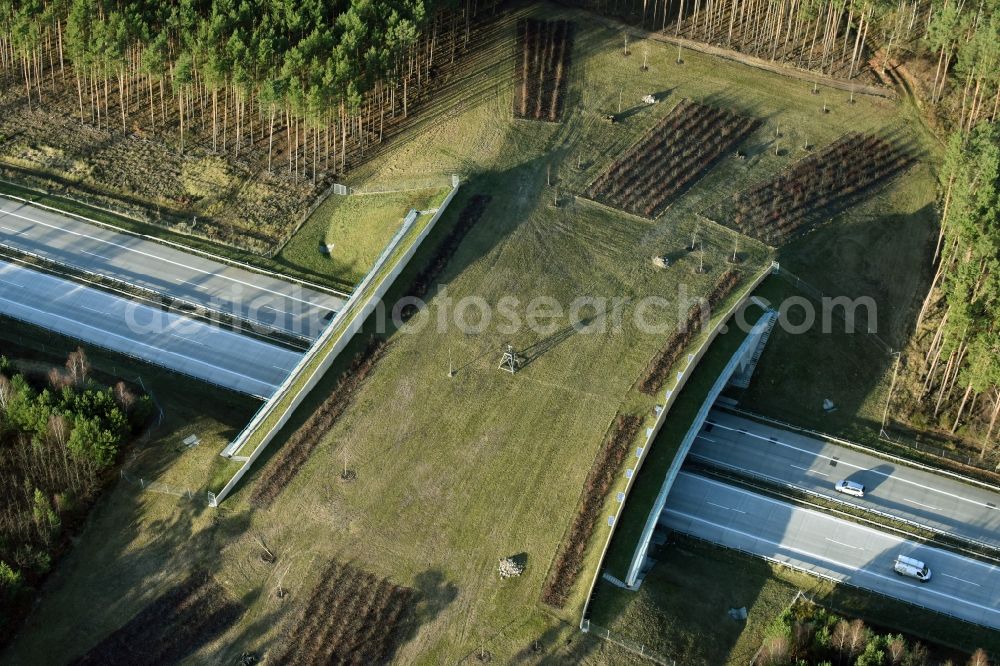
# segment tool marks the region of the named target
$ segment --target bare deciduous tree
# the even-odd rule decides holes
[[[831,636],[831,645],[837,652],[841,654],[842,658],[847,654],[850,637],[850,626],[848,622],[842,619],[835,626]]]
[[[118,381],[114,387],[114,393],[115,401],[126,414],[130,413],[136,401],[136,396],[127,385],[124,381]]]
[[[69,376],[69,378],[73,385],[81,388],[86,385],[90,370],[90,363],[82,347],[78,347],[75,351],[70,353],[66,362],[66,366]]]
[[[60,391],[70,383],[68,376],[60,369],[56,367],[49,369],[48,378],[50,386],[56,391]]]
[[[761,648],[759,663],[763,666],[779,666],[788,662],[790,658],[790,650],[789,641],[786,636],[781,635],[767,638]]]
[[[968,662],[968,666],[990,666],[990,665],[987,653],[982,648],[978,648],[971,656]]]
[[[906,644],[902,636],[897,635],[891,638],[887,644],[887,655],[890,659],[890,663],[894,666],[901,663],[906,654]]]
[[[13,396],[13,388],[9,379],[7,376],[0,374],[0,409],[6,411]]]
[[[48,434],[51,441],[61,446],[65,446],[69,436],[71,428],[67,418],[59,414],[54,414],[49,417],[48,426]]]
[[[850,623],[848,635],[848,642],[847,647],[852,660],[863,651],[865,646],[869,639],[869,632],[863,621],[859,619],[855,619]]]

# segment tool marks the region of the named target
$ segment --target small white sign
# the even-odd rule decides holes
[[[634,471],[634,469],[630,468],[626,470],[625,474],[626,478],[631,479],[633,475]]]
[[[636,456],[637,458],[641,458],[644,448],[642,447],[638,447],[636,451]]]
[[[618,492],[616,496],[616,500],[620,503],[624,502],[625,498],[625,494],[622,492]]]

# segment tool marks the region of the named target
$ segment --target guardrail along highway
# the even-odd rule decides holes
[[[880,593],[989,627],[1000,628],[1000,571],[997,567],[947,551],[914,543],[903,538],[816,511],[799,507],[683,470],[676,480],[660,518],[660,525],[673,530],[780,562],[789,566]],[[922,560],[932,572],[932,579],[925,583],[895,574],[892,564],[899,553]]]
[[[691,455],[699,461],[735,468],[784,484],[884,513],[967,540],[1000,548],[1000,495],[987,487],[966,483],[956,478],[893,462],[851,448],[765,425],[714,409],[692,447]],[[843,478],[865,485],[864,498],[847,496],[834,490],[834,484]]]
[[[238,391],[260,397],[269,397],[301,358],[301,354],[240,334],[53,276],[0,260],[0,313],[51,330],[110,349],[141,358],[155,364]]]
[[[294,283],[216,261],[204,256],[86,222],[78,218],[0,197],[0,244],[80,270],[107,277],[163,295],[188,302],[284,333],[310,339],[317,338],[334,313],[343,306],[345,299]]]

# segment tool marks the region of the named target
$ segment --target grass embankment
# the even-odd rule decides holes
[[[996,633],[917,607],[830,582],[750,556],[678,535],[657,554],[658,561],[636,594],[601,581],[597,592],[602,602],[594,607],[593,621],[616,634],[641,643],[680,664],[714,666],[722,664],[743,665],[750,662],[771,624],[801,589],[815,601],[850,617],[860,617],[871,625],[895,632],[902,632],[922,641],[969,652],[981,646],[993,655],[1000,651],[1000,638]],[[728,609],[746,607],[749,615],[745,623],[728,617]]]
[[[377,193],[346,196],[332,195],[318,207],[292,239],[282,249],[276,259],[283,266],[311,275],[335,275],[340,282],[355,285],[362,280],[398,229],[409,210],[426,211],[428,219],[442,202],[449,189],[432,189],[382,194]],[[331,248],[329,256],[320,251],[321,243]]]
[[[924,159],[879,192],[878,196],[840,215],[828,223],[778,249],[777,258],[781,265],[827,296],[872,299],[876,314],[872,323],[885,345],[878,345],[862,333],[847,334],[841,316],[831,316],[831,332],[825,332],[818,302],[816,323],[799,335],[776,329],[758,365],[753,383],[742,399],[743,407],[778,419],[868,443],[877,441],[894,359],[884,347],[900,350],[908,339],[931,278],[931,259],[937,216],[934,207],[936,182],[933,169],[937,155],[932,144],[921,138],[919,145],[925,148]],[[815,296],[787,283],[773,295],[777,300],[796,295],[815,301]],[[830,398],[839,408],[834,412],[823,411],[823,399]],[[800,307],[789,313],[796,325],[802,321]],[[864,308],[858,326],[864,331]]]
[[[586,474],[616,412],[638,413],[651,426],[655,399],[638,393],[634,384],[688,306],[677,301],[705,294],[725,268],[737,238],[732,232],[698,220],[695,214],[719,197],[786,166],[789,156],[775,156],[770,141],[776,121],[791,145],[823,144],[849,129],[874,130],[900,121],[899,107],[883,99],[860,98],[850,107],[845,93],[823,91],[832,112],[824,115],[808,84],[690,52],[675,66],[676,50],[655,42],[629,44],[634,54],[649,49],[649,72],[640,70],[641,58],[621,56],[620,32],[598,26],[583,13],[542,5],[497,18],[500,41],[487,43],[425,111],[425,120],[351,177],[354,185],[374,187],[425,175],[463,173],[468,180],[387,301],[401,295],[470,197],[482,193],[494,198],[444,271],[430,306],[431,324],[417,331],[418,317],[392,338],[389,349],[344,415],[269,511],[249,512],[245,483],[211,520],[157,502],[117,516],[137,528],[116,538],[117,553],[104,548],[108,522],[86,531],[64,575],[74,583],[45,595],[28,630],[10,652],[14,660],[60,659],[79,653],[141,609],[150,588],[163,589],[178,569],[205,562],[247,611],[219,640],[196,654],[202,661],[227,661],[248,650],[266,652],[280,648],[284,628],[320,578],[317,563],[336,558],[416,591],[414,628],[397,656],[402,662],[456,662],[488,650],[496,663],[556,659],[577,663],[622,662],[623,654],[575,629],[590,573],[582,575],[564,610],[556,616],[539,602],[544,579],[576,509]],[[768,120],[745,144],[746,160],[724,159],[653,223],[572,200],[615,156],[645,133],[682,97],[726,106]],[[561,125],[512,120],[514,19],[526,15],[577,20],[565,118]],[[544,334],[522,324],[528,300],[550,295],[566,307],[575,296],[625,297],[624,321],[631,322],[638,301],[651,294],[667,298],[670,305],[647,312],[650,323],[665,325],[662,333],[643,333],[629,326],[588,333],[574,332],[565,311]],[[438,333],[434,322],[466,295],[495,306],[504,295],[519,298],[522,325],[507,333],[498,314],[478,332],[461,332],[452,324]],[[275,443],[275,449],[331,389],[342,365],[336,364]],[[497,558],[526,553],[528,566],[520,578],[501,582],[496,574]],[[508,341],[530,360],[516,376],[497,371],[502,345]],[[739,241],[748,275],[765,265],[770,253],[758,243]],[[694,272],[702,257],[684,250],[695,231],[704,250],[705,274]],[[586,567],[595,565],[606,527],[595,531]],[[275,566],[261,563],[258,536],[277,554]],[[672,256],[670,270],[655,269],[649,259],[658,253]],[[601,116],[616,112],[621,94],[624,121],[609,127]],[[358,477],[348,484],[337,479],[345,458]],[[666,102],[648,107],[639,102],[649,92],[659,92]],[[82,634],[75,611],[85,599],[88,608]],[[291,593],[281,601],[272,593],[278,580]],[[466,313],[470,325],[480,322],[476,307]],[[151,550],[159,553],[160,568],[149,567]],[[200,485],[208,472],[187,469]],[[449,357],[458,373],[448,378]]]

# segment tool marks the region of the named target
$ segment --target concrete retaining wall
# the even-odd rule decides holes
[[[288,421],[296,409],[329,369],[336,358],[361,328],[367,318],[407,265],[419,247],[436,225],[459,189],[457,181],[434,215],[388,273],[378,279],[380,272],[410,228],[404,226],[386,248],[344,307],[285,382],[230,445],[221,454],[231,458],[260,428],[268,428],[263,437],[247,458],[242,458],[243,465],[218,494],[209,493],[209,506],[216,506],[231,492],[272,440]],[[294,392],[292,400],[272,425],[268,426],[267,421],[280,407],[282,400]],[[302,377],[318,356],[323,358],[310,373],[305,383],[299,386]],[[349,322],[341,331],[342,316]],[[336,337],[331,348],[326,347]]]

